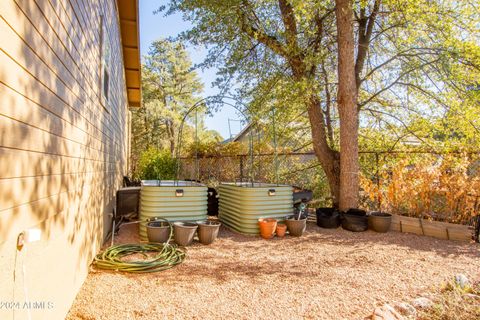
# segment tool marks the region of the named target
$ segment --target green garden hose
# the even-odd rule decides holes
[[[145,273],[162,271],[173,267],[183,262],[186,255],[186,250],[175,245],[170,244],[170,240],[173,232],[171,224],[169,222],[170,230],[170,235],[169,240],[165,243],[124,244],[117,245],[113,245],[97,255],[94,260],[94,264],[97,268],[117,271],[137,273]],[[142,260],[135,260],[125,261],[123,258],[135,254],[140,254],[146,259]],[[146,253],[155,253],[157,254],[149,257]],[[156,220],[166,220],[161,218]]]
[[[185,250],[174,245],[166,243],[162,244],[158,243],[147,243],[145,244],[123,244],[111,246],[101,253],[96,256],[94,262],[95,266],[99,268],[104,269],[127,272],[140,273],[156,272],[165,270],[173,267],[183,262],[185,255]],[[134,254],[141,254],[148,259],[147,252],[158,252],[151,259],[130,261],[123,261],[122,258]]]

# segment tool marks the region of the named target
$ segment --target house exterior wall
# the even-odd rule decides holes
[[[87,274],[89,266],[110,228],[109,215],[113,209],[115,191],[120,187],[127,168],[128,138],[128,105],[123,64],[119,22],[116,0],[0,0],[0,272],[0,319],[64,319]],[[102,15],[111,49],[109,100],[104,107],[101,103],[101,25]],[[21,232],[33,228],[42,230],[40,241],[25,244],[21,250],[17,250],[17,237]]]

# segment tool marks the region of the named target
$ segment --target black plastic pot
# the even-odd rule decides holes
[[[360,209],[350,209],[342,215],[342,228],[349,231],[356,232],[360,232],[368,230],[368,218],[365,211]]]
[[[210,188],[209,186],[208,190],[207,203],[207,212],[209,216],[218,216],[219,204],[219,200],[217,192],[215,188]]]
[[[312,191],[307,189],[303,189],[299,187],[295,186],[293,186],[293,202],[295,203],[304,202],[308,202],[312,200],[313,198],[313,193]]]
[[[347,214],[357,216],[366,216],[366,211],[361,209],[358,209],[353,208],[349,209],[346,213]]]
[[[317,226],[324,228],[337,228],[339,227],[341,223],[340,214],[335,208],[317,208],[316,210]]]
[[[473,218],[475,228],[474,233],[474,241],[478,243],[480,243],[480,215],[477,215],[477,216]]]

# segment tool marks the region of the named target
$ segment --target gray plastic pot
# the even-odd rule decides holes
[[[368,224],[369,228],[377,232],[384,233],[389,231],[391,224],[392,219],[392,215],[387,213],[376,211],[378,212],[372,212],[368,217]]]
[[[148,222],[146,227],[148,240],[150,242],[163,243],[167,242],[170,236],[170,226],[168,222],[164,221],[150,221],[152,222]]]
[[[188,222],[175,222],[174,225],[174,239],[176,243],[180,246],[186,246],[190,245],[193,241],[198,226],[196,223]]]
[[[288,218],[285,222],[290,235],[293,236],[299,236],[303,235],[303,234],[306,229],[306,225],[307,219],[304,219],[296,220],[293,218],[289,219]]]
[[[200,243],[207,245],[213,243],[217,237],[221,223],[216,221],[201,221],[203,222],[198,222],[198,235]]]

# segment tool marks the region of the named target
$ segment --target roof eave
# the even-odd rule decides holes
[[[129,107],[141,107],[141,73],[140,50],[139,25],[139,5],[138,0],[117,0],[121,37],[126,83],[128,101]]]

